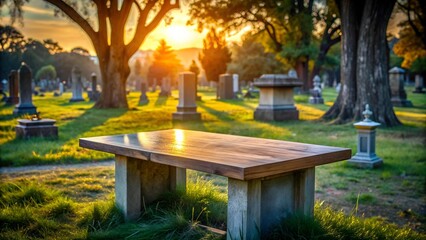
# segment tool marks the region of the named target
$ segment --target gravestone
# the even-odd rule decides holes
[[[16,125],[15,130],[16,134],[16,138],[31,139],[29,138],[37,137],[54,138],[58,138],[58,128],[55,124],[56,120],[50,119],[18,119],[18,125]]]
[[[146,94],[147,90],[147,82],[143,80],[142,81],[141,79],[140,84],[141,95],[139,99],[139,104],[142,105],[147,104],[149,101],[149,99],[148,99]]]
[[[404,81],[405,71],[402,69],[397,67],[393,67],[389,72],[389,76],[391,91],[391,101],[393,105],[393,106],[402,107],[411,107],[412,105],[411,101],[407,100],[407,96],[406,92],[404,88]]]
[[[314,88],[309,92],[311,92],[311,96],[309,99],[309,103],[314,104],[324,104],[324,100],[322,97],[322,91],[320,87],[321,83],[319,82],[321,81],[319,76],[317,75],[316,75],[313,80],[313,82]]]
[[[168,77],[166,77],[162,79],[161,84],[161,90],[159,96],[166,97],[172,96],[171,95],[171,79]]]
[[[238,93],[240,93],[239,84],[239,76],[240,75],[236,74],[231,75],[233,76],[233,87],[234,97],[236,98]]]
[[[155,92],[156,90],[157,84],[157,80],[155,77],[153,80],[152,89],[151,87],[151,92]]]
[[[92,73],[91,78],[91,92],[89,92],[89,97],[90,101],[98,101],[100,94],[97,90],[97,77],[95,73]]]
[[[299,112],[294,105],[293,90],[296,87],[300,87],[303,83],[298,78],[293,77],[298,75],[290,72],[288,75],[282,74],[265,74],[255,81],[253,85],[260,89],[260,93],[259,104],[254,113],[254,120],[272,121],[299,120]]]
[[[70,100],[70,102],[75,102],[84,101],[83,96],[82,98],[83,88],[81,75],[81,71],[76,67],[73,67],[72,72],[72,97]]]
[[[59,95],[61,96],[63,94],[64,90],[64,84],[61,82],[59,82]]]
[[[196,85],[195,74],[191,72],[184,72],[179,74],[179,80],[178,84],[179,90],[179,102],[177,108],[177,112],[173,113],[172,117],[174,121],[187,121],[192,120],[192,121],[201,119],[201,114],[196,111],[197,107],[196,102]]]
[[[366,103],[366,109],[362,113],[365,118],[363,121],[354,124],[354,125],[358,132],[357,139],[358,144],[357,148],[357,152],[349,161],[348,159],[348,164],[363,168],[375,168],[380,166],[383,164],[383,160],[376,155],[375,150],[375,145],[376,140],[375,135],[375,130],[380,124],[369,119],[372,113],[369,109],[369,105]]]
[[[424,84],[424,80],[422,75],[416,74],[415,79],[415,91],[414,89],[413,93],[425,93],[425,91],[423,91]]]
[[[32,76],[30,68],[24,63],[23,62],[18,72],[19,77],[19,104],[15,106],[15,108],[13,112],[13,115],[19,116],[25,114],[36,114],[37,112],[36,107],[33,105],[32,100],[32,90],[31,86],[32,80]]]
[[[233,99],[234,97],[234,93],[233,78],[231,74],[221,74],[219,77],[219,83],[217,91],[217,95],[218,99],[224,100],[229,99]]]
[[[19,88],[19,80],[18,73],[16,70],[12,70],[9,75],[9,96],[6,101],[6,104],[10,105],[14,105],[19,103],[19,94],[18,96]]]

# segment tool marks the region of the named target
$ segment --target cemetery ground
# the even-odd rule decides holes
[[[295,101],[300,113],[300,121],[280,122],[261,122],[253,120],[253,111],[257,105],[258,99],[232,100],[216,100],[214,91],[205,89],[198,92],[204,99],[196,103],[202,115],[202,122],[173,124],[171,114],[176,111],[177,91],[170,98],[159,98],[157,93],[148,93],[150,103],[138,106],[139,93],[133,92],[128,96],[130,109],[92,109],[93,103],[87,102],[69,103],[70,92],[60,97],[34,97],[34,103],[43,118],[55,119],[59,128],[59,139],[43,139],[21,140],[15,139],[14,126],[18,123],[12,115],[13,107],[0,105],[0,165],[3,169],[0,175],[0,239],[45,238],[68,238],[114,239],[128,237],[138,239],[207,239],[224,238],[200,227],[199,223],[221,229],[226,226],[226,178],[189,170],[187,194],[176,193],[166,196],[158,203],[146,207],[141,221],[124,224],[113,204],[114,196],[114,168],[111,160],[114,155],[78,148],[78,138],[85,137],[129,133],[175,128],[187,129],[282,140],[350,148],[356,153],[356,131],[352,124],[332,125],[318,119],[330,107],[337,94],[332,88],[324,91],[325,105],[307,104],[308,95],[295,95]],[[316,176],[316,198],[315,221],[295,215],[271,232],[271,239],[373,239],[426,239],[426,148],[426,95],[411,93],[412,89],[408,88],[407,93],[414,106],[410,108],[395,108],[396,114],[405,125],[393,128],[378,128],[376,154],[384,160],[384,167],[371,170],[350,168],[344,161],[317,167]],[[33,165],[88,163],[86,162],[110,161],[102,166],[80,167],[38,171]],[[7,171],[10,167],[27,166],[26,171]]]

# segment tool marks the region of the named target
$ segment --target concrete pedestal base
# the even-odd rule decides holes
[[[264,108],[257,108],[254,113],[254,118],[255,120],[266,121],[277,121],[294,120],[298,120],[299,118],[299,111],[295,108],[282,109]]]
[[[357,154],[354,156],[349,160],[347,162],[349,165],[354,166],[360,168],[369,168],[371,169],[381,167],[383,164],[383,160],[380,158],[376,156],[372,157],[365,156],[363,155]]]
[[[56,121],[51,119],[45,119],[33,121],[25,119],[19,119],[18,122],[19,124],[15,127],[16,137],[19,138],[23,138],[28,139],[32,137],[41,137],[54,138],[58,138],[58,130],[57,126],[54,126],[54,125]]]
[[[282,219],[293,213],[301,213],[309,216],[313,216],[314,200],[315,168],[311,168],[297,171],[284,175],[263,179],[257,179],[245,181],[228,178],[228,200],[227,239],[263,239],[270,229]]]
[[[116,155],[115,166],[115,188],[116,204],[122,211],[126,220],[127,221],[137,219],[142,211],[144,206],[156,200],[164,193],[178,189],[186,190],[186,169],[173,167],[144,160],[127,157],[119,155]]]
[[[172,117],[173,121],[197,121],[201,120],[201,113],[195,112],[176,112],[172,114]]]
[[[25,114],[30,114],[28,115],[36,114],[37,112],[36,107],[32,105],[33,106],[16,106],[13,112],[13,115],[17,116],[21,116]]]

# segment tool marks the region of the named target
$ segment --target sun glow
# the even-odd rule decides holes
[[[172,46],[176,49],[187,47],[192,45],[196,45],[194,41],[199,40],[196,38],[199,38],[199,33],[196,32],[190,28],[185,26],[179,25],[169,25],[171,26],[167,26],[164,30],[165,40]]]

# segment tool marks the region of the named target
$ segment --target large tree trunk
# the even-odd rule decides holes
[[[125,53],[123,48],[113,48],[111,45],[105,53],[106,56],[100,56],[100,66],[102,78],[102,93],[100,98],[95,105],[96,108],[128,108],[126,93],[126,81],[130,73],[130,69],[128,65],[128,60]]]
[[[394,113],[390,99],[390,89],[388,75],[388,64],[386,34],[387,24],[396,0],[357,1],[345,0],[336,0],[340,12],[342,29],[342,45],[341,78],[342,87],[334,104],[322,118],[333,119],[335,123],[344,123],[360,119],[366,103],[374,113],[372,119],[381,123],[385,126],[395,126],[400,124]]]

